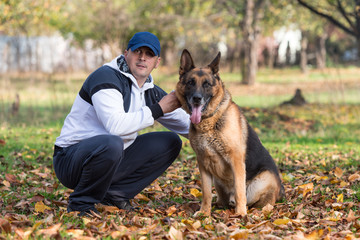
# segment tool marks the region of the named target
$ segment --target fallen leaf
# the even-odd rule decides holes
[[[271,204],[268,204],[262,208],[262,213],[266,216],[270,214],[274,208]]]
[[[334,175],[339,178],[341,178],[343,174],[343,170],[338,167],[337,166],[334,170]]]
[[[235,230],[230,236],[230,238],[231,240],[234,239],[234,240],[241,239],[248,239],[249,230],[245,229],[239,229]]]
[[[19,183],[19,181],[16,177],[15,175],[11,174],[5,174],[5,176],[6,180],[10,182],[11,183]]]
[[[46,209],[47,210],[51,210],[51,208],[47,206],[41,201],[39,203],[38,201],[35,205],[35,211],[38,212],[44,213]]]
[[[354,211],[350,209],[350,210],[346,219],[348,221],[346,222],[351,222],[357,219],[358,218],[360,218],[355,216],[355,212]]]
[[[190,192],[193,196],[197,198],[202,196],[202,194],[199,190],[195,188],[191,188],[190,191]]]
[[[284,225],[290,222],[290,219],[276,219],[273,223],[273,224],[278,225]]]
[[[308,192],[312,192],[313,188],[314,188],[314,184],[312,182],[310,183],[301,185],[297,188],[299,188],[299,193],[302,193],[304,197]]]
[[[337,198],[336,198],[338,203],[342,203],[343,202],[343,198],[344,198],[342,193],[338,195]]]
[[[353,174],[348,177],[348,179],[351,183],[356,181],[360,181],[360,175],[357,173]]]
[[[3,232],[7,233],[7,234],[11,233],[11,226],[9,222],[5,219],[0,219],[0,231],[1,229],[0,233]]]
[[[135,198],[135,199],[142,200],[148,202],[151,200],[143,194],[140,193],[136,195]]]
[[[170,207],[166,210],[167,215],[170,216],[177,211],[177,209],[175,205],[174,205]]]
[[[169,232],[170,239],[175,240],[182,240],[183,238],[183,233],[179,230],[176,229],[172,226],[171,225]]]
[[[39,235],[43,235],[50,236],[48,237],[54,236],[59,234],[59,230],[62,224],[61,223],[57,223],[59,224],[56,224],[45,229],[39,230],[38,233]]]

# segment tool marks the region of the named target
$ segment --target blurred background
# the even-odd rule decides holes
[[[190,51],[197,65],[208,64],[216,55],[219,50],[222,54],[221,65],[222,78],[233,93],[235,101],[242,106],[257,107],[266,107],[278,105],[292,97],[295,93],[296,89],[300,89],[308,102],[360,104],[359,62],[360,48],[360,1],[348,0],[248,0],[244,1],[232,0],[79,0],[0,0],[0,120],[3,124],[10,121],[15,122],[20,119],[18,115],[22,113],[24,118],[42,122],[41,118],[34,116],[40,113],[34,109],[40,109],[42,117],[50,109],[50,118],[59,118],[56,112],[67,113],[75,97],[87,75],[106,62],[123,53],[128,41],[135,32],[142,31],[151,31],[159,37],[162,47],[162,66],[154,72],[157,83],[166,90],[172,90],[176,84],[179,58],[182,50],[186,48]]]

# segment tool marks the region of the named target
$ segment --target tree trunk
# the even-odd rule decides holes
[[[262,10],[262,6],[264,3],[264,1],[257,1],[258,5],[259,6],[255,6],[254,0],[247,0],[243,25],[244,53],[242,64],[242,83],[247,85],[251,85],[255,83],[256,74],[257,70],[257,59],[258,41],[260,34],[260,30],[258,24],[258,20],[261,18],[260,13]]]
[[[360,0],[356,0],[356,8],[355,12],[356,18],[356,31],[357,35],[356,36],[357,44],[357,48],[358,60],[360,60]],[[359,63],[360,61],[356,61]]]
[[[328,39],[328,35],[327,33],[323,33],[322,35],[317,37],[316,42],[316,50],[315,54],[316,58],[316,64],[318,69],[324,69],[326,66],[326,49],[325,44],[327,37]]]
[[[307,58],[307,54],[308,40],[305,33],[303,32],[302,32],[300,56],[300,68],[302,72],[302,73],[306,73],[308,71],[307,64],[308,59]]]

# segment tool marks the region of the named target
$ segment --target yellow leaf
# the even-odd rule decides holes
[[[35,211],[38,212],[44,213],[45,210],[51,210],[51,208],[47,206],[41,201],[39,203],[38,201],[35,205]]]
[[[349,184],[347,182],[343,181],[340,182],[340,187],[342,187],[342,188],[347,186]]]
[[[303,194],[304,197],[307,193],[312,191],[314,187],[314,185],[311,181],[311,183],[305,184],[299,186],[299,192]]]
[[[203,227],[207,230],[214,230],[215,229],[213,225],[206,225]]]
[[[329,178],[326,176],[317,176],[315,177],[316,181],[328,180],[327,179]]]
[[[285,225],[290,222],[290,219],[276,219],[273,223],[273,224],[278,225]]]
[[[202,194],[199,190],[195,188],[191,188],[190,191],[190,192],[193,196],[197,198],[202,196]]]
[[[337,202],[341,202],[342,204],[343,200],[343,194],[339,194],[337,197]]]

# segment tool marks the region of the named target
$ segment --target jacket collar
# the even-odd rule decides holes
[[[129,68],[125,60],[124,55],[119,55],[111,61],[105,64],[104,65],[108,66],[118,71],[122,74],[128,78],[132,81],[134,86],[139,89],[146,90],[154,87],[153,78],[150,74],[143,86],[142,88],[139,87],[135,78],[131,73]]]

